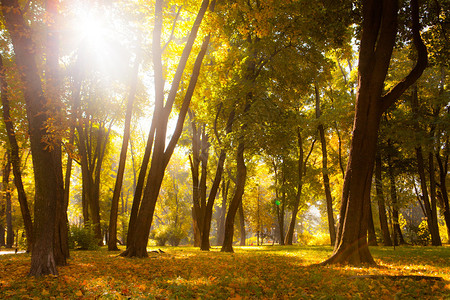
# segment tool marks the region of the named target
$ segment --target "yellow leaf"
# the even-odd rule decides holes
[[[78,290],[75,295],[78,297],[84,296],[83,295],[83,294],[81,290]]]
[[[41,295],[45,296],[50,294],[48,290],[44,289],[43,289],[41,293]]]

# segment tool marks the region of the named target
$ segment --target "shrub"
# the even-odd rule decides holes
[[[72,249],[87,250],[96,250],[99,248],[98,244],[98,240],[95,236],[92,226],[89,224],[85,226],[79,226],[75,225],[70,227],[69,247]]]
[[[162,225],[160,226],[156,229],[151,232],[150,238],[156,241],[157,245],[160,246],[164,246],[167,242],[172,246],[177,246],[179,245],[181,240],[187,237],[187,233],[181,228],[180,227],[176,227],[174,223],[169,225]]]

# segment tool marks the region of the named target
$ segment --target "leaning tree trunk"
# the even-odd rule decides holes
[[[35,184],[34,241],[32,250],[30,275],[37,276],[48,274],[57,274],[56,266],[53,249],[55,221],[55,212],[58,199],[58,193],[63,190],[59,177],[61,162],[57,162],[58,156],[53,154],[53,150],[61,146],[58,137],[46,142],[45,137],[52,137],[51,128],[47,127],[51,122],[52,117],[50,114],[51,108],[44,95],[37,65],[33,43],[30,34],[31,30],[24,19],[17,0],[1,0],[5,26],[11,37],[16,57],[16,63],[21,71],[20,75],[24,84],[23,87],[30,133],[30,141],[33,161]]]
[[[244,159],[244,151],[245,149],[244,142],[241,140],[238,145],[236,163],[237,161],[237,176],[235,190],[234,195],[230,203],[225,223],[225,227],[224,240],[222,245],[221,252],[233,252],[233,248],[234,222],[236,214],[243,196],[244,192],[247,170]]]
[[[209,1],[205,0],[202,3],[189,36],[182,54],[165,104],[164,103],[164,80],[162,62],[161,36],[163,20],[163,1],[157,0],[155,6],[155,26],[153,34],[153,58],[155,77],[155,113],[153,121],[155,125],[155,141],[152,159],[146,186],[144,190],[142,199],[138,210],[136,220],[132,233],[132,239],[128,239],[129,244],[126,251],[120,255],[130,257],[146,257],[148,254],[146,249],[156,203],[165,171],[182,131],[183,125],[188,109],[199,75],[202,62],[207,50],[210,38],[209,35],[204,39],[199,52],[195,61],[188,87],[179,112],[176,127],[168,145],[165,144],[168,120],[171,111],[174,103],[185,67],[203,17],[209,5]]]
[[[25,232],[27,240],[27,250],[31,251],[33,240],[33,225],[32,220],[22,179],[22,173],[20,164],[19,147],[16,139],[16,135],[10,112],[10,106],[7,92],[8,88],[8,85],[6,81],[2,57],[0,55],[0,75],[1,95],[1,99],[3,107],[3,118],[11,151],[11,159],[13,170],[14,180],[18,195],[18,199],[24,224]]]
[[[367,233],[371,183],[377,143],[377,137],[381,116],[402,94],[409,87],[420,77],[427,64],[427,50],[420,37],[419,12],[417,0],[411,0],[412,28],[414,44],[418,52],[417,63],[411,72],[388,92],[382,96],[384,84],[397,34],[398,0],[363,0],[362,5],[362,15],[363,19],[361,36],[358,73],[358,86],[352,140],[342,194],[341,202],[340,219],[334,251],[331,257],[326,260],[321,264],[331,264],[335,263],[357,265],[364,263],[369,264],[375,264],[367,244]]]
[[[381,160],[381,155],[378,150],[376,154],[375,171],[375,178],[376,196],[378,205],[378,209],[381,231],[382,231],[383,241],[384,246],[392,246],[392,241],[390,235],[388,221],[386,211],[385,201],[383,193],[382,181]]]
[[[212,216],[214,203],[215,201],[222,177],[226,155],[225,149],[221,149],[216,169],[215,177],[209,193],[208,199],[205,210],[202,232],[201,237],[202,237],[201,244],[201,250],[208,251],[210,247],[209,238]],[[227,135],[231,132],[232,128],[232,124],[234,120],[235,112],[233,109],[229,116],[226,127],[226,133]],[[222,203],[222,209],[225,210],[226,202],[226,196],[225,199]],[[218,231],[218,239],[220,239],[219,229]],[[217,137],[219,141],[219,137],[217,136]],[[220,223],[218,227],[220,228]]]
[[[117,224],[119,200],[121,193],[124,173],[125,169],[128,145],[130,137],[130,127],[132,115],[133,105],[136,93],[140,60],[138,55],[136,59],[133,71],[133,75],[130,87],[130,91],[126,110],[124,130],[122,145],[119,161],[119,163],[113,195],[111,202],[111,208],[109,226],[109,230],[108,251],[118,251],[117,242]]]

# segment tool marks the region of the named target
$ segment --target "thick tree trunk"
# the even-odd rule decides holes
[[[380,223],[383,239],[383,244],[386,246],[392,246],[392,241],[390,235],[388,221],[386,212],[385,201],[383,193],[382,180],[381,159],[381,155],[378,150],[376,154],[375,171],[375,181],[376,193]]]
[[[381,116],[402,94],[409,87],[419,78],[427,64],[427,50],[420,37],[419,12],[417,0],[411,0],[412,27],[414,43],[418,52],[418,58],[417,63],[411,72],[388,92],[382,96],[385,78],[387,73],[397,33],[397,24],[398,4],[397,0],[385,0],[381,2],[376,0],[364,0],[362,4],[362,14],[363,18],[359,57],[358,80],[358,88],[352,140],[344,183],[341,201],[340,219],[335,248],[332,256],[321,264],[340,263],[358,265],[363,263],[370,264],[375,264],[368,248],[367,239],[368,215],[369,211],[371,183],[376,150],[378,130]]]
[[[16,63],[21,71],[21,77],[24,84],[24,96],[26,104],[30,133],[30,141],[33,161],[35,185],[34,242],[32,250],[30,275],[37,276],[48,274],[57,274],[56,266],[53,249],[55,221],[55,212],[59,193],[63,190],[62,183],[59,178],[61,163],[57,161],[58,155],[53,154],[53,149],[60,149],[60,140],[56,137],[46,143],[44,137],[52,137],[52,133],[47,130],[52,118],[49,114],[52,110],[44,96],[37,66],[33,43],[30,35],[31,31],[24,19],[17,0],[1,0],[2,10],[5,21],[5,25],[11,37],[16,57]]]
[[[241,202],[244,191],[247,171],[245,164],[244,157],[244,151],[245,149],[244,142],[241,140],[238,145],[236,162],[237,162],[236,169],[237,167],[237,177],[234,195],[230,203],[225,223],[225,227],[224,240],[222,245],[221,252],[233,252],[233,246],[234,224],[236,214]]]
[[[130,128],[133,106],[137,89],[138,73],[140,61],[139,57],[136,57],[130,89],[126,111],[123,138],[121,151],[119,160],[119,164],[116,179],[111,205],[110,219],[108,231],[109,229],[108,251],[118,251],[116,242],[117,240],[117,224],[119,200],[122,189],[123,177],[125,169],[128,145],[130,137]]]
[[[27,240],[27,250],[31,251],[33,240],[33,225],[30,211],[28,206],[27,197],[23,185],[21,167],[20,165],[19,148],[16,138],[14,127],[10,113],[10,107],[7,92],[8,86],[6,80],[2,57],[0,55],[0,75],[1,97],[3,108],[3,119],[5,123],[5,126],[11,151],[11,159],[13,170],[15,186],[17,190],[20,207],[24,223],[25,232]]]
[[[327,153],[327,148],[325,136],[325,132],[323,124],[319,122],[318,128],[322,149],[322,173],[324,188],[326,199],[326,203],[328,222],[329,232],[331,244],[334,247],[336,239],[336,234],[334,218],[333,205],[333,201],[331,193],[330,182],[328,174]],[[321,115],[320,102],[319,90],[316,84],[315,86],[316,112],[316,118],[319,119]]]
[[[59,20],[58,1],[54,0],[49,0],[45,2],[48,19],[47,26],[46,49],[47,53],[46,62],[46,69],[45,73],[46,77],[46,97],[52,105],[52,114],[55,118],[53,126],[60,126],[63,122],[63,117],[62,113],[63,105],[61,101],[61,80],[59,64]],[[56,209],[55,230],[54,253],[56,265],[67,265],[66,259],[70,256],[69,251],[68,223],[67,208],[64,201],[64,182],[62,170],[62,151],[60,145],[55,145],[52,154],[57,165],[56,169],[57,171],[56,177],[58,181],[57,188],[57,200]]]

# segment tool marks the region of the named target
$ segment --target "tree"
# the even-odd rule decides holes
[[[29,210],[27,199],[22,179],[22,173],[20,164],[19,149],[13,122],[10,112],[10,108],[8,96],[8,84],[7,84],[5,68],[3,64],[3,59],[0,55],[0,75],[1,95],[1,99],[3,107],[3,118],[8,138],[12,165],[13,169],[15,186],[16,186],[22,215],[24,221],[25,231],[27,239],[27,249],[31,250],[33,239],[33,225],[30,211]]]
[[[372,175],[375,158],[379,124],[382,115],[402,94],[411,85],[420,77],[427,64],[427,50],[420,36],[419,7],[417,0],[411,0],[410,4],[412,25],[411,26],[414,45],[417,51],[417,62],[411,72],[391,89],[383,95],[384,84],[397,34],[398,13],[399,9],[397,0],[385,0],[381,2],[372,0],[364,0],[362,4],[362,26],[359,55],[358,78],[358,86],[352,140],[341,199],[340,221],[337,233],[337,239],[332,256],[321,264],[343,263],[357,265],[362,263],[375,264],[368,247],[367,240],[368,215],[369,211]]]
[[[59,179],[61,171],[57,153],[60,142],[58,137],[49,140],[48,137],[53,137],[51,130],[52,111],[43,93],[42,84],[38,71],[32,38],[32,31],[25,20],[17,0],[1,0],[2,10],[5,21],[5,25],[10,35],[14,49],[17,67],[21,70],[20,75],[24,85],[23,87],[30,133],[30,141],[33,161],[35,184],[34,240],[32,250],[30,275],[37,276],[48,274],[57,274],[53,248],[55,227],[55,212],[59,194],[63,190],[62,183]]]
[[[331,245],[334,246],[336,238],[336,233],[334,221],[333,204],[333,200],[331,194],[330,183],[328,173],[328,163],[327,144],[325,136],[325,129],[323,124],[319,122],[318,128],[322,149],[322,172],[324,188],[326,199],[327,214],[328,218],[328,223]],[[320,118],[321,114],[319,90],[316,83],[314,86],[315,90],[316,106],[316,118]]]
[[[195,61],[190,81],[184,97],[173,136],[166,148],[166,136],[168,119],[174,103],[188,59],[197,36],[198,31],[210,3],[206,0],[201,3],[198,13],[195,19],[176,70],[166,102],[164,104],[164,80],[162,60],[161,34],[163,22],[163,1],[157,0],[155,6],[155,24],[152,43],[155,87],[155,110],[148,140],[154,142],[151,164],[142,198],[142,200],[135,197],[133,204],[136,212],[133,222],[130,217],[129,232],[129,238],[126,251],[120,255],[130,257],[144,257],[148,255],[146,249],[156,203],[163,178],[168,163],[180,136],[190,101],[192,97],[205,53],[209,43],[210,35],[206,36]],[[146,148],[151,149],[152,145],[147,144]]]
[[[380,151],[378,146],[375,161],[375,180],[376,196],[378,207],[378,211],[380,222],[381,231],[382,231],[383,242],[385,246],[392,246],[392,241],[390,235],[388,223],[387,218],[385,200],[383,192],[382,177],[382,161]]]
[[[140,65],[139,57],[136,57],[132,80],[131,81],[130,90],[127,103],[125,121],[123,138],[122,145],[119,162],[115,186],[111,203],[111,207],[109,227],[109,231],[108,250],[112,251],[116,251],[118,250],[116,242],[117,240],[117,220],[119,200],[121,194],[123,179],[125,168],[128,145],[130,136],[130,126],[132,114],[133,104],[134,103],[137,86],[139,63]]]

